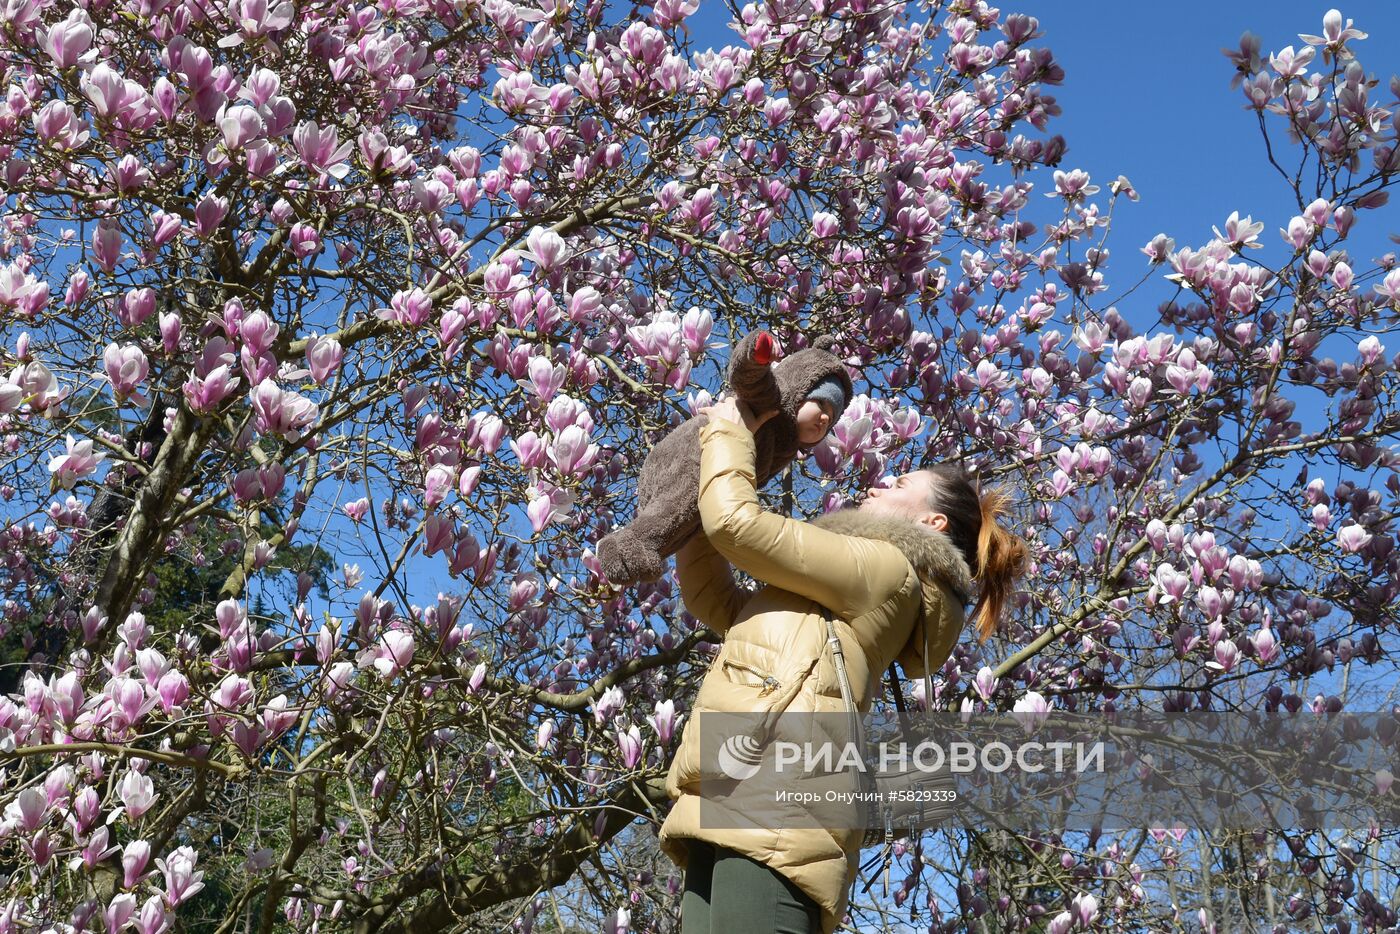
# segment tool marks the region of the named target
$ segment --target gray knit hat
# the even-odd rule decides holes
[[[834,413],[832,419],[833,423],[839,421],[849,402],[845,388],[836,376],[827,376],[818,382],[808,393],[806,399],[811,400],[824,401],[830,404]]]

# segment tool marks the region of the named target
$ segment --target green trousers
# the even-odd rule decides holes
[[[689,853],[682,898],[681,934],[817,934],[820,929],[820,914],[815,902],[791,881],[761,863],[728,849],[692,839],[688,841]]]

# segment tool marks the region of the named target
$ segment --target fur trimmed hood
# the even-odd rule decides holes
[[[960,550],[944,532],[924,527],[918,523],[886,515],[863,513],[851,506],[813,518],[810,523],[826,530],[851,536],[881,540],[893,544],[905,554],[922,581],[929,582],[931,578],[940,579],[950,587],[964,604],[968,602],[972,589],[972,574]]]

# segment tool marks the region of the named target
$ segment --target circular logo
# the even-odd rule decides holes
[[[747,780],[759,771],[764,747],[750,735],[735,735],[725,740],[718,751],[717,758],[720,770],[728,777],[737,781]]]

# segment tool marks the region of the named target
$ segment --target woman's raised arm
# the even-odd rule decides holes
[[[676,557],[676,573],[686,611],[692,614],[711,630],[722,637],[733,624],[739,611],[753,593],[736,584],[729,561],[716,551],[703,532],[698,532],[678,550]]]
[[[886,542],[843,535],[763,510],[757,499],[753,434],[742,424],[721,418],[712,418],[700,431],[701,455],[699,507],[704,532],[714,550],[754,578],[814,600],[846,619],[853,619],[885,601],[904,584],[910,569],[900,549]]]

